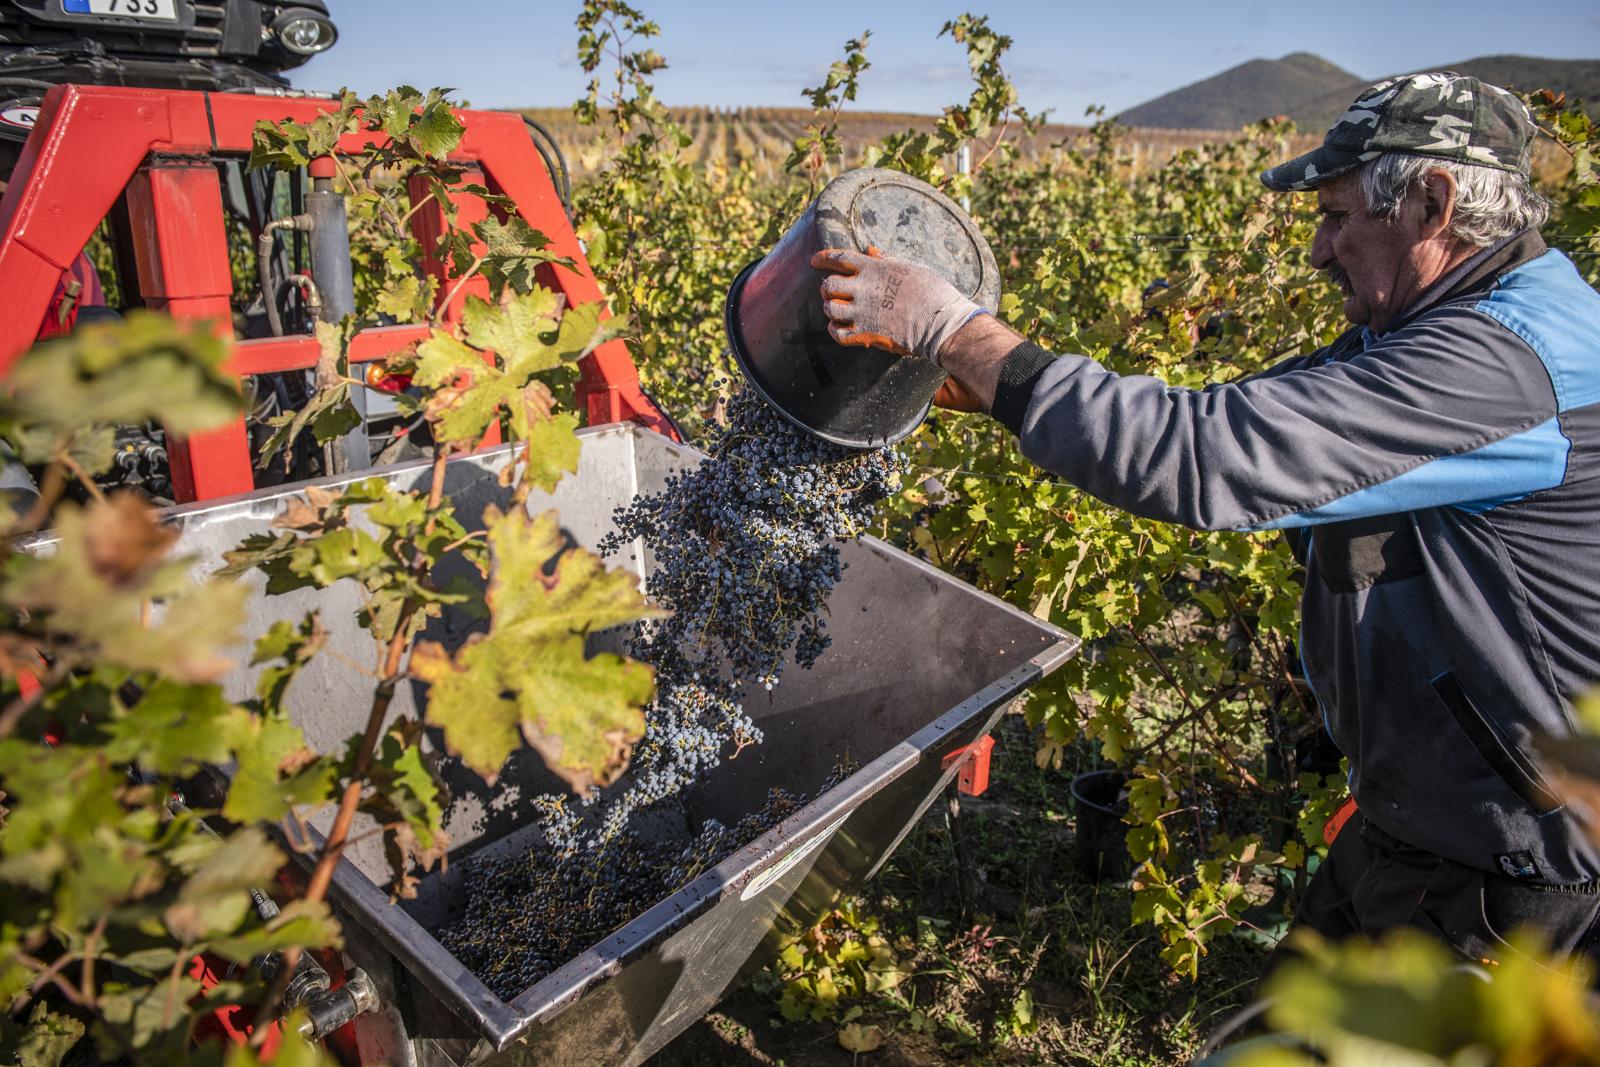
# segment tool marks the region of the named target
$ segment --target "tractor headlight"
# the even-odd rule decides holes
[[[309,56],[323,52],[333,45],[337,39],[337,31],[332,21],[320,13],[304,8],[293,8],[282,12],[273,22],[272,31],[287,50],[298,55]]]

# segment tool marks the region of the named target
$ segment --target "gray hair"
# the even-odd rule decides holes
[[[1394,219],[1407,195],[1419,186],[1428,172],[1439,169],[1450,175],[1456,185],[1456,198],[1449,232],[1458,239],[1473,246],[1485,247],[1524,230],[1541,228],[1549,217],[1550,201],[1533,186],[1529,177],[1519,172],[1400,152],[1387,152],[1364,164],[1360,172],[1361,186],[1369,213],[1378,219]]]

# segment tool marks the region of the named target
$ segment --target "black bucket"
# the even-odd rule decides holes
[[[1077,817],[1076,858],[1082,870],[1096,881],[1122,881],[1131,875],[1131,860],[1126,845],[1127,824],[1122,820],[1129,808],[1123,791],[1127,776],[1120,770],[1100,770],[1079,775],[1071,782],[1071,794],[1074,799]]]
[[[751,386],[786,418],[819,439],[854,448],[880,447],[906,437],[923,421],[945,373],[932,363],[872,349],[840,346],[829,336],[820,293],[821,273],[810,266],[811,257],[823,247],[864,251],[871,245],[894,257],[918,262],[939,273],[975,302],[992,311],[998,307],[1001,280],[992,252],[970,218],[953,201],[923,181],[896,171],[869,168],[850,171],[831,181],[767,256],[745,268],[730,288],[725,311],[726,329],[734,356]]]

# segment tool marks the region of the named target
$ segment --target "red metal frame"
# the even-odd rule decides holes
[[[307,123],[337,105],[327,100],[263,98],[239,94],[63,85],[50,89],[0,206],[0,293],[5,293],[5,313],[0,316],[0,377],[32,343],[60,278],[121,199],[132,230],[139,285],[148,305],[181,318],[213,321],[219,331],[231,334],[231,281],[220,185],[213,156],[248,154],[255,123],[289,118]],[[458,109],[465,132],[453,159],[481,173],[481,184],[512,199],[520,216],[549,238],[552,253],[572,259],[574,267],[548,266],[540,278],[575,306],[603,299],[551,180],[519,115]],[[221,430],[169,443],[175,498],[184,501],[248,492],[254,484],[243,420]],[[583,360],[577,399],[592,423],[631,420],[670,434],[669,424],[641,390],[635,366],[623,342],[612,339]],[[240,376],[311,368],[318,354],[312,337],[299,336],[238,341],[229,367]],[[366,330],[354,339],[352,362],[378,360],[417,341],[426,329],[408,326]],[[437,206],[418,209],[412,223],[425,248],[442,223]],[[352,134],[340,140],[340,152],[357,153],[379,140],[372,134]],[[445,317],[453,321],[468,295],[483,288],[476,278],[457,292]],[[461,197],[459,206],[468,221],[488,210],[478,197]],[[449,293],[448,264],[431,261],[424,265]]]

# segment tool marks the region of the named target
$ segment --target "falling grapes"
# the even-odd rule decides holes
[[[648,592],[669,616],[637,625],[628,643],[629,654],[656,667],[657,695],[646,711],[646,730],[623,782],[577,806],[556,795],[536,799],[545,830],[543,843],[521,855],[469,862],[466,914],[439,935],[445,946],[502,997],[514,995],[787,816],[807,800],[775,791],[766,806],[730,828],[710,820],[695,833],[663,840],[660,826],[686,822],[678,802],[682,792],[722,762],[763,738],[741,702],[750,687],[770,690],[780,683],[787,654],[808,669],[828,647],[825,600],[843,573],[839,544],[864,532],[877,503],[893,490],[901,469],[892,450],[856,450],[820,441],[794,427],[751,391],[742,389],[729,400],[726,425],[714,433],[700,466],[668,478],[664,489],[616,511],[616,531],[602,542],[601,551],[611,555],[642,544],[654,558]]]

